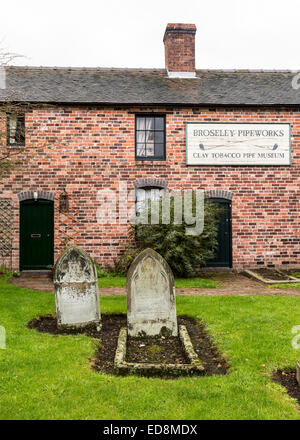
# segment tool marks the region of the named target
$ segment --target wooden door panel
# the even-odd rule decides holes
[[[53,263],[54,231],[54,209],[52,201],[42,200],[27,200],[20,203],[20,270],[48,269]]]

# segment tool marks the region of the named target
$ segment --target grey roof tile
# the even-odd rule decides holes
[[[292,80],[297,72],[291,71],[204,70],[197,70],[197,79],[172,79],[168,77],[165,69],[127,69],[105,68],[71,68],[49,67],[21,67],[11,66],[5,67],[7,89],[0,89],[0,102],[8,98],[17,101],[59,103],[119,104],[196,105],[300,105],[300,90],[293,89]]]

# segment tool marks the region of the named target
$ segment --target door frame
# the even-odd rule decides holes
[[[48,204],[52,206],[52,216],[51,220],[52,230],[52,241],[51,246],[52,260],[52,264],[54,264],[54,200],[51,200],[47,198],[40,197],[38,198],[25,198],[22,200],[20,200],[19,207],[19,267],[20,271],[25,270],[33,270],[31,271],[38,270],[36,271],[43,270],[48,270],[43,266],[38,266],[34,268],[26,269],[22,268],[22,245],[23,247],[22,239],[23,241],[22,232],[22,219],[21,210],[22,206],[28,203],[34,202],[35,203],[41,201],[48,202]]]
[[[227,205],[227,207],[229,215],[229,235],[228,239],[229,243],[229,263],[228,265],[224,265],[220,263],[211,263],[209,262],[207,267],[223,267],[232,268],[232,216],[232,200],[220,197],[210,197],[209,200],[213,202],[222,203]]]

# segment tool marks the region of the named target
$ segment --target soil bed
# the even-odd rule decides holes
[[[266,268],[262,268],[258,269],[253,269],[252,271],[263,277],[264,279],[269,280],[279,281],[288,280],[288,278],[287,274],[283,273],[282,274],[274,270]]]
[[[286,388],[289,395],[297,400],[299,405],[300,405],[300,387],[297,381],[296,376],[296,370],[288,369],[284,370],[278,370],[274,372],[272,376],[273,380]]]
[[[287,276],[292,276],[298,278],[295,275],[295,273],[299,273],[300,271],[300,269],[298,268],[296,269],[282,269],[281,272],[282,272]]]
[[[126,362],[141,363],[161,363],[180,364],[189,363],[185,356],[180,342],[177,337],[170,337],[166,338],[162,337],[152,338],[136,338],[128,337],[126,357]]]
[[[83,334],[100,340],[94,356],[92,368],[100,372],[114,375],[114,360],[120,329],[126,325],[127,319],[125,314],[102,314],[102,329],[99,333],[92,325],[82,329],[63,330],[63,331],[57,329],[57,324],[55,315],[47,315],[36,318],[29,322],[28,327],[44,332],[56,335],[79,334]],[[132,362],[163,363],[186,363],[187,361],[178,338],[130,338],[129,336],[127,350],[127,361]],[[222,374],[226,374],[229,368],[229,364],[221,354],[211,340],[205,329],[204,324],[186,316],[178,316],[178,323],[186,326],[195,350],[202,362],[205,368],[205,375]]]

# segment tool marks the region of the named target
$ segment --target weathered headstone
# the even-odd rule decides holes
[[[132,336],[146,336],[167,335],[178,336],[174,279],[172,272],[166,261],[156,252],[152,249],[146,249],[137,256],[130,267],[127,277],[127,310],[128,334]]]
[[[58,258],[55,268],[54,280],[56,309],[58,327],[67,326],[72,326],[79,327],[87,325],[89,323],[95,323],[100,328],[100,315],[97,272],[94,263],[88,254],[78,247],[71,246]]]

